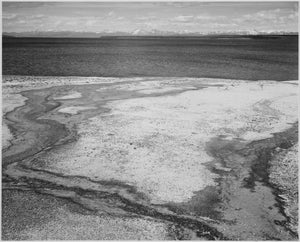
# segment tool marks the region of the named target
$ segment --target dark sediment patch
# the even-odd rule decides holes
[[[286,225],[290,219],[284,212],[284,202],[280,196],[280,192],[277,187],[269,181],[269,170],[271,158],[272,160],[277,152],[278,147],[282,149],[286,149],[294,145],[298,140],[298,123],[295,123],[292,127],[283,132],[276,133],[275,132],[271,138],[250,142],[252,143],[247,144],[238,140],[229,141],[217,138],[207,145],[208,151],[215,159],[212,163],[207,165],[214,172],[215,172],[222,177],[216,181],[219,183],[218,187],[220,196],[219,199],[215,199],[215,203],[218,204],[221,209],[217,209],[218,212],[226,210],[226,206],[222,210],[225,200],[230,201],[231,197],[235,195],[229,188],[234,180],[242,187],[249,189],[253,193],[259,193],[264,190],[257,189],[257,186],[265,186],[271,189],[273,196],[273,206],[269,207],[270,210],[277,208],[279,213],[286,219],[284,220],[274,220],[273,223],[282,227],[291,234],[291,238],[298,239],[298,234],[291,230]],[[214,167],[214,162],[220,162],[224,167],[232,169],[228,172],[218,171]],[[269,235],[265,239],[276,238],[275,236]],[[216,204],[215,207],[219,207]]]
[[[235,220],[233,215],[229,221],[226,214],[232,211],[245,210],[245,213],[251,213],[258,217],[257,223],[261,222],[261,218],[268,215],[268,210],[270,210],[270,218],[266,217],[264,218],[267,227],[278,226],[284,228],[290,234],[285,237],[276,231],[281,229],[274,229],[274,233],[268,233],[262,229],[260,232],[263,239],[270,240],[294,239],[298,238],[298,234],[293,231],[287,226],[291,218],[288,217],[284,210],[285,203],[280,196],[280,189],[270,182],[269,173],[270,162],[278,152],[278,147],[281,149],[286,149],[294,145],[298,140],[298,123],[295,123],[292,127],[283,132],[276,133],[270,138],[247,143],[241,139],[227,140],[222,136],[214,138],[207,144],[207,151],[215,159],[205,165],[210,171],[219,175],[219,178],[215,179],[217,186],[208,187],[196,193],[192,199],[185,203],[170,203],[165,206],[169,209],[179,214],[187,214],[195,216],[205,216],[220,222],[227,224],[229,229],[231,225],[247,222],[237,216]],[[242,198],[243,194],[247,194],[248,199],[268,199],[270,204],[269,208],[261,208],[266,215],[257,214],[257,207],[253,205],[254,201],[239,207],[238,204],[242,205],[244,198]],[[238,237],[230,237],[230,233],[223,234],[231,239],[241,239]],[[240,188],[246,188],[249,192],[240,193]],[[270,193],[262,187],[262,185],[270,189]],[[265,227],[263,222],[260,227]],[[257,195],[251,197],[251,193]]]
[[[166,207],[171,211],[175,212],[177,214],[187,214],[191,216],[193,216],[208,217],[212,219],[217,220],[221,218],[221,213],[217,210],[217,206],[222,202],[220,198],[220,192],[217,186],[208,186],[203,189],[203,190],[197,192],[196,191],[194,196],[187,202],[183,203],[169,203],[165,205],[161,205],[165,207]]]
[[[39,152],[48,147],[52,146],[61,139],[69,135],[68,131],[64,125],[53,120],[37,119],[44,113],[46,113],[58,107],[61,104],[52,102],[49,104],[43,96],[38,95],[34,95],[30,92],[24,92],[21,94],[28,98],[25,102],[24,106],[19,107],[12,111],[6,114],[5,118],[9,120],[12,124],[8,127],[13,128],[14,135],[17,136],[17,142],[3,153],[2,161],[4,166],[11,163],[16,162],[31,156]]]
[[[293,146],[298,140],[298,124],[294,124],[293,127],[285,131],[286,132],[275,133],[272,138],[264,139],[266,140],[255,141],[249,144],[247,148],[242,151],[242,155],[247,156],[251,156],[254,158],[251,167],[251,172],[249,177],[245,179],[245,187],[253,189],[255,186],[255,181],[259,181],[269,186],[273,186],[269,181],[269,169],[270,165],[269,163],[272,158],[277,154],[276,148],[287,149]]]
[[[251,172],[248,178],[244,179],[244,186],[251,189],[255,189],[256,181],[262,182],[265,185],[272,188],[275,199],[277,203],[275,205],[279,210],[282,215],[287,219],[283,221],[276,220],[273,222],[279,225],[285,227],[293,236],[298,237],[298,233],[290,229],[288,225],[291,219],[285,212],[285,204],[284,199],[280,196],[282,192],[278,186],[270,181],[270,163],[272,159],[274,159],[279,152],[278,148],[283,149],[289,149],[298,142],[298,122],[293,127],[285,131],[286,132],[275,133],[273,137],[265,140],[261,141],[252,142],[249,146],[250,148],[250,152],[255,154],[255,158],[251,166]],[[245,154],[249,155],[248,150]]]

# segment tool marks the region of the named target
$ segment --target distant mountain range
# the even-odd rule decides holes
[[[235,36],[243,35],[241,36],[250,35],[298,35],[298,32],[274,31],[258,31],[254,30],[248,31],[228,31],[224,32],[220,31],[205,32],[196,32],[182,31],[178,32],[168,31],[162,31],[154,29],[150,30],[136,29],[136,30],[129,32],[116,31],[116,32],[109,31],[95,32],[87,32],[65,31],[42,31],[20,32],[5,32],[1,35],[4,37],[38,37],[69,38],[98,38],[102,37],[125,36],[161,36],[159,37],[166,36],[204,36],[225,35],[237,35]]]

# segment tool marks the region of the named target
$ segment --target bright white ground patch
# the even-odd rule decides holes
[[[297,84],[298,86],[299,81],[297,80],[291,80],[289,81],[285,81],[286,83]]]
[[[293,84],[273,82],[233,82],[225,81],[223,87],[214,86],[200,90],[188,91],[175,96],[171,96],[131,99],[111,102],[107,105],[112,111],[107,114],[95,117],[82,123],[78,126],[80,138],[76,143],[67,146],[48,154],[47,160],[50,169],[72,175],[80,175],[99,180],[119,180],[135,186],[149,197],[153,203],[182,202],[189,200],[195,192],[214,184],[215,175],[206,169],[204,164],[212,159],[205,151],[206,142],[217,135],[225,135],[229,138],[242,138],[246,141],[267,137],[272,133],[288,128],[291,123],[297,121],[297,90]]]
[[[66,107],[58,110],[58,112],[63,113],[65,113],[73,115],[77,114],[78,112],[92,109],[96,109],[95,107],[89,106],[72,106],[70,107]]]
[[[2,149],[6,149],[10,144],[10,140],[14,139],[13,138],[13,136],[8,127],[6,123],[4,122],[6,121],[2,121]]]
[[[175,91],[179,91],[182,89],[179,87],[163,87],[161,88],[154,88],[154,89],[152,88],[139,90],[140,93],[146,94],[159,93],[163,93]],[[196,88],[190,87],[187,88],[190,89],[194,89]]]
[[[61,100],[72,99],[80,98],[82,96],[80,92],[74,91],[76,92],[72,92],[66,95],[62,96],[57,96],[53,99],[57,100]]]
[[[2,114],[3,116],[7,113],[12,111],[16,108],[25,104],[26,98],[19,94],[13,93],[9,93],[7,90],[3,89],[2,92]],[[13,139],[13,136],[9,128],[8,128],[6,119],[2,118],[2,149],[4,149],[8,147]]]

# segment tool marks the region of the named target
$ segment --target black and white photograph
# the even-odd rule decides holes
[[[204,240],[239,241],[298,241],[298,101],[299,97],[298,78],[298,1],[76,1],[8,1],[2,1],[2,144],[1,239],[5,241],[83,240],[146,241]]]

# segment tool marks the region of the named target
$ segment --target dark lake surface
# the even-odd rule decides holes
[[[100,38],[96,39],[38,38],[3,38],[3,45],[2,66],[4,75],[27,75],[50,76],[110,76],[115,77],[142,76],[194,77],[230,78],[234,79],[257,80],[293,80],[298,79],[298,36],[282,36],[273,38],[257,37],[248,38],[240,37],[216,37],[210,38],[206,37],[180,38],[171,37],[165,38]]]

